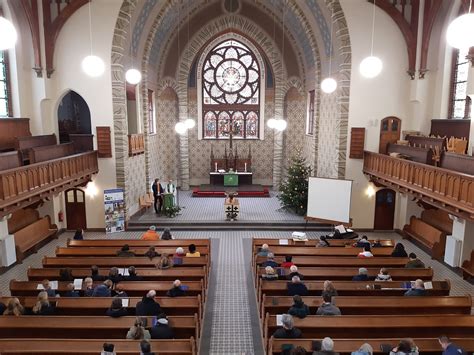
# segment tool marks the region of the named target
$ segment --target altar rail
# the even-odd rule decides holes
[[[474,176],[468,175],[445,169],[376,153],[365,151],[363,172],[382,184],[396,189],[402,192],[407,192],[420,195],[419,197],[430,203],[442,208],[462,217],[467,218],[474,219]]]
[[[84,184],[89,180],[92,174],[98,173],[97,151],[86,152],[30,165],[2,171],[0,171],[0,216],[3,216],[27,205],[32,203],[33,201],[41,199],[53,193],[57,193],[72,187]]]

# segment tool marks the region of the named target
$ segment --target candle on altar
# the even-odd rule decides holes
[[[217,166],[218,166],[217,162],[215,162],[215,172],[217,172]]]
[[[247,162],[244,163],[244,169],[246,173],[247,171]]]

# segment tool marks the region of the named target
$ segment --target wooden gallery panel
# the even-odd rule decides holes
[[[353,127],[352,129],[351,127],[351,132],[350,153],[349,158],[356,159],[363,159],[364,146],[365,140],[365,128]]]

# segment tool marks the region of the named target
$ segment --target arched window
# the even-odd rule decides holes
[[[469,59],[467,57],[469,49],[461,49],[455,52],[452,79],[450,107],[449,117],[455,119],[466,119],[470,118],[470,113],[471,109],[470,100],[467,96],[467,82],[470,63]]]
[[[201,102],[202,114],[202,138],[207,139],[228,139],[230,134],[236,139],[258,139],[260,135],[261,95],[261,82],[262,76],[260,63],[254,53],[243,43],[234,39],[228,39],[217,45],[208,52],[202,64],[201,78],[202,88]]]
[[[12,109],[11,94],[9,77],[8,55],[7,51],[0,51],[0,117],[9,117],[13,116]]]

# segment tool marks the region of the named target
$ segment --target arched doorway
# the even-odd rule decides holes
[[[374,230],[393,230],[394,217],[395,207],[395,191],[385,188],[377,191],[375,198],[376,202],[375,210],[374,223]]]
[[[85,194],[83,190],[79,189],[70,189],[65,192],[66,217],[67,221],[67,230],[83,229],[87,229],[86,211],[85,198]]]
[[[401,119],[392,116],[384,118],[381,122],[380,132],[379,149],[379,154],[387,154],[387,145],[390,143],[396,143],[400,139],[401,125]]]
[[[60,143],[71,142],[69,135],[72,134],[74,135],[83,134],[91,135],[91,117],[89,108],[85,100],[77,93],[71,90],[61,99],[58,109],[58,117],[59,135]]]

